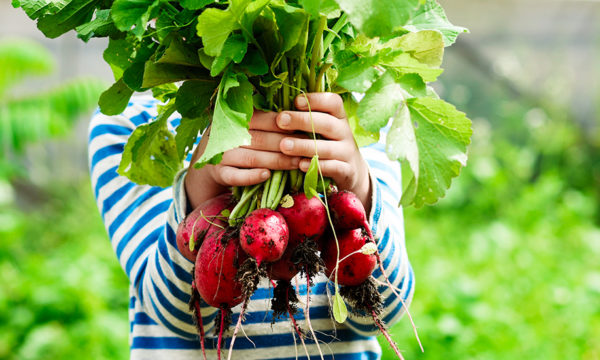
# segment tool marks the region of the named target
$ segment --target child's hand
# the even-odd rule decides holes
[[[313,131],[323,137],[316,141],[320,167],[324,176],[332,178],[341,190],[349,190],[355,193],[363,203],[368,214],[370,210],[371,187],[368,167],[360,153],[347,120],[342,100],[339,95],[331,93],[311,93],[307,95],[310,106],[311,113],[308,112],[309,108],[303,95],[298,96],[295,101],[296,108],[301,111],[284,111],[277,116],[277,125],[283,130],[298,130],[309,133]],[[283,153],[291,157],[303,157],[298,167],[306,173],[310,164],[310,160],[315,153],[315,140],[293,136],[286,136],[281,140],[280,148]]]
[[[202,138],[194,153],[185,181],[185,187],[190,205],[195,208],[204,201],[227,191],[227,187],[253,185],[265,181],[270,175],[270,170],[286,170],[297,169],[300,161],[300,157],[284,155],[279,149],[281,140],[293,132],[280,129],[275,122],[278,113],[255,110],[249,126],[252,139],[251,145],[237,148],[225,152],[221,162],[217,165],[207,165],[200,169],[196,169],[192,166],[204,151],[209,135],[205,134]]]

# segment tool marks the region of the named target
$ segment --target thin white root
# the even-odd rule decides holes
[[[242,320],[247,306],[247,299],[245,299],[240,312],[236,326],[233,333],[229,349],[228,356],[227,360],[231,360],[231,357],[233,352],[233,348],[238,331],[241,327]]]
[[[387,275],[384,270],[382,262],[380,260],[379,253],[377,253],[378,261],[380,270],[387,282],[382,282],[377,279],[373,277],[372,278],[378,283],[389,287],[392,291],[400,300],[410,322],[417,341],[420,347],[422,353],[424,353],[424,349],[419,336],[416,325],[414,322],[409,310],[403,298],[400,294],[401,290],[392,284],[391,283]]]
[[[307,295],[305,310],[305,316],[306,322],[311,332],[311,334],[314,340],[320,355],[321,360],[324,360],[324,357],[314,330],[311,323],[310,318],[309,310],[309,306],[310,300],[309,302],[310,292],[310,279],[307,275],[307,288],[306,297]]]

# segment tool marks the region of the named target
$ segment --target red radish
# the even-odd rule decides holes
[[[232,229],[228,229],[215,231],[209,236],[205,238],[197,257],[195,268],[195,284],[200,295],[208,305],[218,308],[230,308],[240,304],[243,300],[240,283],[236,279],[237,270],[239,266],[246,258],[246,254],[241,250],[238,242]]]
[[[298,273],[298,269],[296,265],[291,260],[293,253],[293,249],[288,246],[288,247],[280,259],[268,265],[268,269],[267,270],[269,278],[273,280],[280,280],[289,281]]]
[[[249,255],[254,258],[259,266],[264,262],[272,262],[281,258],[287,246],[289,238],[289,232],[287,224],[283,216],[276,211],[266,208],[262,208],[254,211],[247,216],[242,225],[240,231],[240,241],[242,249]]]
[[[334,224],[337,229],[342,230],[355,229],[363,227],[368,228],[365,209],[362,203],[355,194],[349,191],[340,191],[331,194],[328,198],[328,203],[330,211],[332,215]]]
[[[300,193],[291,196],[294,204],[290,207],[279,206],[277,210],[285,219],[288,225],[290,234],[290,246],[296,246],[307,239],[313,239],[316,243],[323,234],[327,225],[327,215],[325,207],[317,196],[307,199],[304,193]]]
[[[366,244],[371,241],[369,236],[361,229],[342,231],[338,236],[339,252],[339,261],[337,279],[339,284],[343,285],[354,286],[361,284],[369,277],[377,264],[377,258],[375,254],[367,255],[360,252],[361,248]],[[337,247],[333,239],[324,244],[322,255],[326,269],[325,273],[329,277],[335,269],[338,260]]]
[[[207,200],[201,204],[189,214],[186,217],[178,226],[176,239],[178,248],[182,255],[192,262],[196,260],[197,254],[204,238],[209,231],[213,231],[217,229],[226,227],[226,222],[220,217],[221,213],[224,209],[232,209],[233,205],[232,197],[231,193],[224,193],[214,198]],[[190,247],[190,242],[193,236],[193,251]]]

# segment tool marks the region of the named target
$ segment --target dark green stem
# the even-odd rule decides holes
[[[319,19],[318,25],[312,50],[312,57],[311,59],[308,92],[312,92],[316,91],[316,80],[317,68],[322,58],[323,33],[324,33],[327,23],[327,19],[325,16],[321,16]]]
[[[271,208],[274,200],[279,190],[279,188],[283,174],[284,170],[276,170],[272,175],[272,180],[269,188],[267,200],[265,207]]]
[[[328,33],[323,42],[323,47],[325,51],[326,52],[333,41],[338,34],[341,29],[346,25],[348,21],[347,15],[344,11],[341,16]]]
[[[287,76],[282,88],[282,109],[285,110],[289,110],[290,108],[290,88],[288,85],[289,80],[291,76],[288,65],[286,57],[283,57],[280,63],[281,65],[282,70],[285,74],[287,71]]]
[[[268,194],[272,177],[269,177],[266,182],[263,183],[263,189],[260,203],[260,207],[262,208],[266,208],[267,206],[267,202]]]
[[[315,91],[320,92],[324,91],[324,86],[323,79],[326,72],[332,65],[333,64],[324,64],[321,68],[317,76],[316,84],[317,88]]]
[[[280,183],[278,191],[271,205],[271,209],[274,210],[277,208],[280,202],[284,192],[286,183],[287,181],[289,171],[283,171],[283,176]]]
[[[252,197],[258,190],[262,184],[257,184],[250,187],[245,187],[241,198],[234,208],[231,212],[230,216],[228,221],[230,226],[235,226],[238,222],[238,218],[243,218],[246,214],[249,207],[249,203]],[[246,212],[245,214],[244,209]]]

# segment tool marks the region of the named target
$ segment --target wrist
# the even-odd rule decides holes
[[[227,187],[219,184],[215,181],[211,174],[211,165],[207,165],[202,168],[197,169],[190,165],[184,181],[184,185],[188,200],[188,203],[192,210],[197,207],[205,201],[227,191]]]

